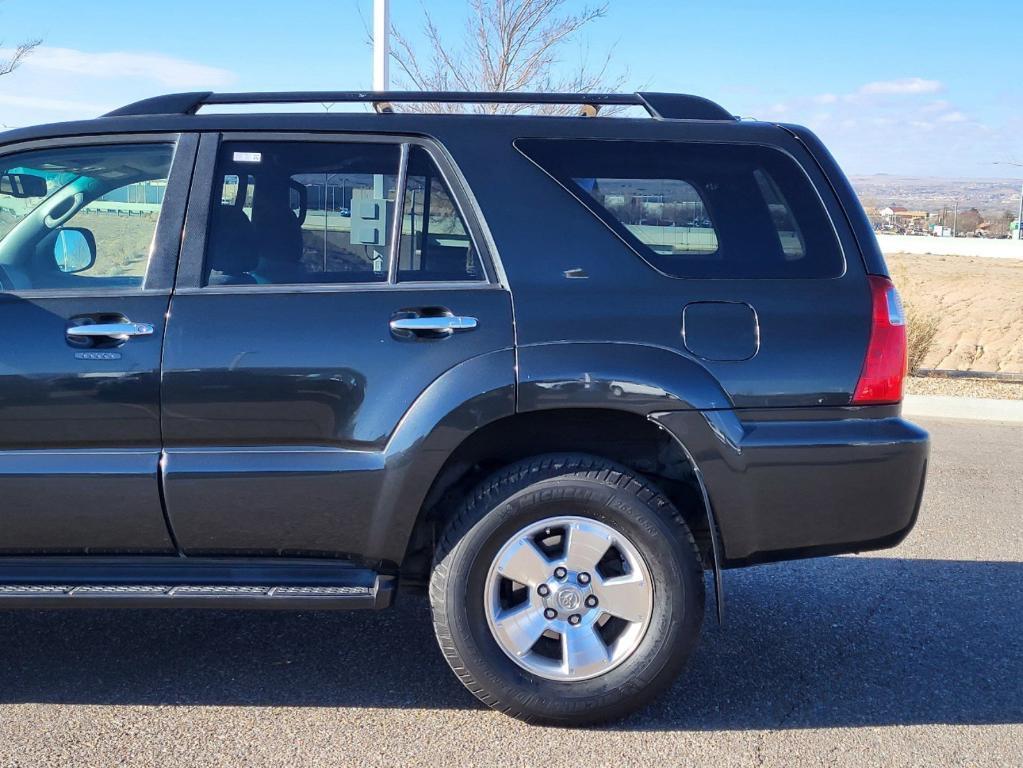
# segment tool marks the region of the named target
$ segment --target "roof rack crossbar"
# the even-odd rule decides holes
[[[643,92],[630,94],[590,93],[463,92],[457,91],[295,91],[290,92],[217,93],[203,92],[169,94],[139,101],[110,112],[105,117],[157,115],[193,115],[203,106],[215,105],[329,103],[370,103],[381,112],[377,105],[414,102],[421,103],[529,104],[582,104],[587,113],[608,106],[642,106],[652,117],[670,119],[734,120],[733,116],[717,104],[701,97],[681,94]]]

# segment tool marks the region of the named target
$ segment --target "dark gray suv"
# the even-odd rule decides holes
[[[676,94],[192,93],[156,97],[93,120],[0,133],[0,326],[6,329],[0,381],[0,607],[223,607],[315,610],[388,607],[397,591],[428,590],[441,651],[465,686],[487,704],[522,719],[574,725],[619,717],[670,685],[696,644],[704,612],[704,573],[709,571],[722,614],[721,571],[763,562],[895,546],[915,524],[929,454],[927,433],[899,418],[907,343],[901,306],[868,223],[844,175],[818,140],[802,127],[737,120],[711,101]],[[578,104],[579,117],[402,113],[401,102]],[[216,114],[220,104],[372,103],[373,112]],[[649,118],[593,117],[605,105],[645,107]]]

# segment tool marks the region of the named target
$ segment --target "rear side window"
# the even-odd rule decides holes
[[[215,285],[381,282],[387,281],[389,224],[395,200],[400,149],[397,145],[330,142],[224,142],[218,160],[217,183],[207,245],[206,284]]]
[[[400,145],[356,142],[227,141],[220,148],[207,244],[204,285],[242,285],[386,283],[390,278],[394,216],[401,215],[400,239],[396,247],[396,281],[479,281],[485,279],[476,250],[451,195],[429,154],[419,146],[410,148],[403,211],[397,212]]]
[[[813,185],[797,163],[783,152],[764,146],[732,144],[602,140],[529,139],[516,141],[516,147],[557,180],[650,264],[667,275],[686,278],[832,278],[844,274],[844,260],[832,223]]]
[[[407,183],[402,220],[402,237],[399,248],[398,263],[398,281],[464,281],[483,280],[484,276],[477,252],[463,220],[449,191],[428,153],[420,147],[412,147],[409,158]]]

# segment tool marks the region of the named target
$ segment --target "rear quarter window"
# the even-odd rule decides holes
[[[793,158],[782,151],[761,145],[652,141],[548,139],[518,139],[515,146],[563,186],[649,264],[667,275],[684,278],[770,279],[775,278],[834,278],[844,274],[845,262],[832,222],[809,178]]]

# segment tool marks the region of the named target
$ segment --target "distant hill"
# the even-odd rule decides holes
[[[913,210],[925,210],[931,212],[940,212],[943,207],[952,207],[957,200],[960,210],[976,208],[986,216],[996,216],[1008,211],[1017,212],[1022,179],[958,179],[896,176],[885,174],[877,174],[866,176],[851,176],[850,180],[864,207],[883,207],[889,205],[898,205]]]

